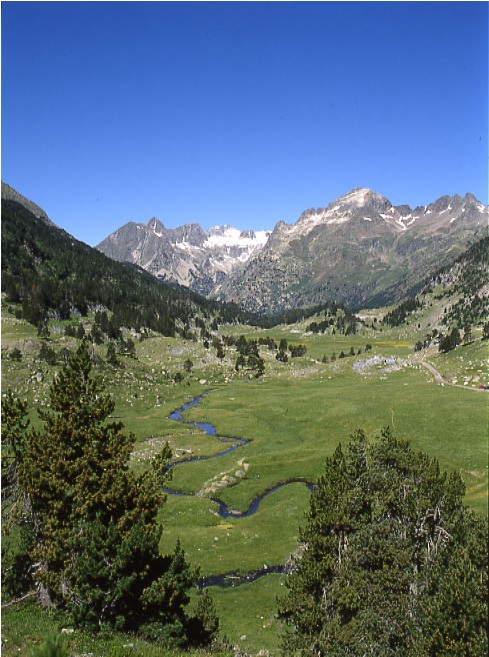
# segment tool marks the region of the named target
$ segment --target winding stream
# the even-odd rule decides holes
[[[223,444],[232,443],[229,447],[224,450],[209,456],[193,457],[184,459],[170,463],[168,469],[181,465],[211,459],[218,458],[232,452],[241,446],[248,445],[249,441],[241,438],[217,435],[216,427],[210,423],[204,422],[189,422],[184,420],[182,413],[190,408],[194,408],[202,402],[203,397],[211,391],[206,391],[170,414],[169,419],[179,422],[187,426],[197,427]],[[212,497],[208,498],[217,505],[217,515],[223,518],[232,517],[244,518],[253,515],[258,509],[264,498],[273,493],[284,486],[294,483],[304,483],[312,492],[313,488],[313,484],[303,479],[296,478],[279,482],[272,487],[266,490],[251,501],[247,510],[242,512],[231,508],[218,498]],[[164,492],[171,495],[188,496],[193,496],[193,494],[180,491],[170,488],[163,488]]]
[[[240,446],[247,444],[249,441],[239,438],[227,436],[221,436],[217,435],[215,426],[206,422],[189,422],[184,420],[182,414],[184,411],[197,406],[202,402],[203,397],[211,391],[208,390],[203,393],[173,412],[169,415],[169,419],[176,421],[187,426],[197,427],[210,436],[213,437],[221,443],[232,443],[229,447],[224,450],[210,456],[194,457],[184,459],[170,463],[168,469],[184,464],[221,457],[235,450]],[[169,488],[164,491],[175,495],[184,495],[186,494]]]
[[[194,408],[202,402],[203,397],[211,391],[207,391],[184,404],[168,416],[171,419],[187,426],[197,427],[223,444],[233,443],[224,450],[210,456],[194,457],[170,463],[167,469],[194,462],[218,458],[232,452],[242,446],[247,445],[249,441],[241,438],[217,435],[216,426],[206,422],[189,422],[184,420],[182,413],[190,408]],[[267,566],[261,569],[244,573],[238,571],[206,577],[200,580],[197,585],[200,589],[207,586],[219,586],[223,587],[236,586],[253,581],[265,575],[272,573],[286,573],[286,566],[280,565],[278,566]],[[279,482],[259,495],[251,501],[246,511],[239,511],[231,508],[218,498],[214,497],[207,498],[217,505],[216,515],[222,518],[232,517],[237,518],[251,517],[257,511],[263,499],[285,486],[294,483],[304,483],[311,492],[315,489],[313,483],[303,479],[293,479]],[[163,491],[167,494],[181,496],[194,496],[192,494],[165,487]]]
[[[207,576],[197,582],[197,588],[201,590],[206,587],[213,586],[218,586],[222,588],[229,588],[238,586],[252,582],[264,576],[271,574],[286,574],[290,568],[285,565],[278,566],[265,566],[261,569],[247,572],[233,571],[223,574]]]

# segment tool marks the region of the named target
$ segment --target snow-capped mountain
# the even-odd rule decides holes
[[[433,203],[412,209],[407,205],[395,206],[385,197],[367,188],[356,188],[322,208],[305,210],[294,225],[278,221],[273,231],[241,231],[230,226],[218,226],[205,232],[196,223],[169,230],[154,217],[146,224],[128,223],[103,241],[97,248],[116,260],[135,263],[164,280],[177,282],[207,296],[234,302],[249,310],[257,312],[273,312],[289,308],[310,306],[333,300],[355,307],[388,304],[399,300],[441,265],[450,262],[487,231],[488,209],[471,194],[441,197]]]
[[[469,245],[487,233],[488,209],[471,194],[464,196],[443,196],[432,204],[411,209],[408,205],[393,206],[387,198],[369,189],[356,188],[323,208],[306,210],[294,225],[278,222],[264,248],[247,262],[244,270],[231,273],[217,292],[219,298],[239,303],[247,309],[257,312],[271,312],[287,308],[310,306],[333,300],[355,307],[390,304],[403,298],[431,272],[460,255]]]
[[[186,286],[204,295],[210,295],[215,287],[238,265],[242,265],[256,252],[263,248],[271,231],[242,231],[227,225],[213,227],[204,232],[198,223],[187,224],[175,229],[167,229],[157,218],[153,218],[146,224],[129,222],[103,240],[96,248],[116,260],[137,264],[159,278]]]
[[[463,216],[467,209],[471,211],[475,210],[481,215],[487,213],[487,209],[469,193],[463,198],[457,195],[440,197],[436,202],[426,206],[418,206],[413,210],[407,205],[393,206],[387,198],[369,189],[363,188],[356,188],[330,204],[325,208],[306,210],[299,218],[296,224],[290,225],[282,224],[287,227],[286,231],[291,238],[298,236],[302,238],[319,226],[327,226],[332,227],[349,223],[350,229],[356,221],[373,222],[379,227],[385,224],[400,233],[409,229],[416,224],[434,227],[436,223],[446,223],[447,215],[451,224]],[[356,229],[360,228],[357,222]]]

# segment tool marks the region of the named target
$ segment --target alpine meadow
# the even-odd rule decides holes
[[[481,657],[487,653],[488,350],[488,265],[487,208],[471,195],[441,198],[424,208],[396,207],[374,191],[358,187],[320,210],[307,210],[294,225],[279,224],[265,235],[222,226],[206,232],[196,225],[167,230],[160,222],[125,226],[93,249],[56,226],[39,206],[2,183],[2,651],[5,656],[131,655],[310,656]]]

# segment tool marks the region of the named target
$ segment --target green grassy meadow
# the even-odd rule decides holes
[[[487,344],[479,341],[441,356],[434,350],[415,353],[412,346],[418,338],[412,328],[378,331],[371,327],[352,337],[304,334],[305,323],[290,327],[277,327],[267,331],[244,327],[223,327],[220,334],[245,334],[247,338],[270,337],[308,346],[306,356],[283,363],[276,361],[274,352],[260,346],[260,354],[265,360],[265,375],[257,379],[245,371],[235,372],[236,351],[228,346],[222,363],[200,343],[154,336],[136,344],[136,359],[122,357],[119,369],[104,364],[106,345],[95,348],[100,360],[98,370],[116,404],[114,415],[137,437],[131,466],[142,470],[166,440],[170,443],[176,460],[215,455],[233,442],[224,445],[195,426],[172,421],[168,415],[184,403],[208,390],[200,405],[183,413],[186,422],[208,422],[216,426],[218,435],[249,440],[225,456],[174,466],[170,486],[186,495],[168,495],[159,517],[164,527],[161,550],[171,552],[178,536],[191,562],[200,566],[202,576],[253,570],[285,563],[298,549],[298,532],[311,494],[303,481],[314,481],[321,475],[325,459],[341,441],[344,445],[353,431],[360,428],[373,437],[389,424],[398,437],[409,439],[413,447],[438,458],[443,469],[460,471],[467,487],[466,503],[481,515],[487,514],[488,488],[488,392],[477,389],[487,376]],[[273,574],[244,585],[228,588],[210,587],[221,619],[221,628],[231,645],[239,644],[243,651],[255,654],[264,648],[277,655],[279,647],[279,627],[275,616],[276,598],[284,589],[285,576]],[[10,387],[29,402],[33,424],[37,422],[34,409],[47,405],[50,382],[58,366],[48,366],[37,358],[40,343],[34,328],[4,312],[2,316],[2,391]],[[240,513],[259,495],[277,484],[294,479],[264,499],[253,516],[219,518],[213,496]],[[5,655],[28,654],[23,648],[9,652],[16,631],[16,612],[11,608],[2,621]],[[62,323],[53,323],[49,342],[55,349],[76,347],[76,339],[64,337]],[[453,385],[440,385],[420,361],[429,361]],[[20,363],[8,357],[15,346],[24,354]],[[332,354],[348,353],[353,346],[356,355],[331,361]],[[392,359],[393,370],[384,362],[370,360],[376,357]],[[172,377],[177,371],[184,374],[183,382],[175,383]],[[183,362],[192,359],[191,373],[184,372]],[[89,653],[109,655],[118,653],[89,649]]]
[[[2,610],[2,657],[28,657],[33,646],[41,645],[49,634],[61,635],[70,655],[79,657],[83,656],[100,657],[125,657],[129,655],[139,657],[188,657],[188,653],[177,650],[168,650],[156,645],[149,643],[129,634],[111,633],[104,633],[95,636],[81,631],[72,631],[73,627],[62,613],[40,608],[32,602],[22,602],[15,607]],[[198,657],[218,657],[221,653],[211,653],[201,650]]]

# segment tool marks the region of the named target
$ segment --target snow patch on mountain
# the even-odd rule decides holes
[[[367,188],[356,188],[349,192],[338,199],[341,203],[349,204],[358,207],[362,207],[366,204],[369,194],[372,194],[371,190]]]
[[[263,247],[267,241],[271,231],[261,230],[263,231],[242,231],[227,225],[222,226],[216,226],[206,231],[206,240],[203,246],[208,249],[227,247],[238,247],[241,249],[254,249]]]
[[[185,240],[181,240],[183,241],[176,242],[172,245],[176,248],[182,251],[189,252],[201,252],[203,251],[202,247],[199,246],[191,243]]]

